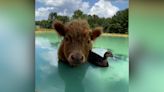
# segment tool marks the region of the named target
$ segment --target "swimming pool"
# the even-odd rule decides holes
[[[129,86],[128,88],[129,82],[129,72],[128,51],[128,38],[126,37],[120,37],[102,36],[100,37],[94,42],[93,47],[93,51],[99,54],[99,55],[103,55],[105,51],[110,50],[114,53],[114,57],[112,58],[108,58],[109,66],[110,67],[104,68],[98,67],[90,64],[88,63],[73,68],[61,63],[58,63],[57,52],[58,48],[60,44],[61,38],[58,36],[53,32],[46,32],[44,33],[36,33],[35,44],[35,63],[36,81],[35,79],[36,85],[36,91],[39,92],[128,92]]]

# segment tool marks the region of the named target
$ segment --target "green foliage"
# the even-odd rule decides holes
[[[51,27],[52,21],[50,20],[43,20],[41,21],[36,21],[35,24],[40,26],[42,28],[53,28]]]
[[[128,33],[128,9],[126,9],[122,11],[119,11],[116,13],[117,14],[113,16],[111,22],[110,21],[110,26],[109,30],[112,32],[119,33]]]
[[[36,25],[41,27],[42,28],[52,28],[52,26],[51,26],[53,21],[55,20],[59,20],[63,22],[64,23],[65,23],[73,19],[87,19],[89,24],[91,28],[95,28],[95,27],[99,26],[103,27],[103,31],[109,33],[116,33],[127,34],[128,32],[128,9],[124,9],[126,10],[119,11],[111,18],[101,18],[96,15],[89,15],[85,14],[80,10],[76,10],[72,16],[72,17],[69,18],[68,16],[63,16],[59,15],[58,16],[56,12],[51,12],[49,15],[47,20],[35,21]]]
[[[82,19],[86,19],[87,17],[87,15],[86,14],[82,14],[84,13],[80,10],[76,10],[75,12],[74,10],[74,13],[72,17],[74,19],[78,19],[78,18]]]
[[[51,12],[48,17],[48,20],[53,20],[57,17],[57,13],[55,12]]]

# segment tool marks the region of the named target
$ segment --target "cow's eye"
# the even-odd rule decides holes
[[[65,40],[66,41],[71,41],[71,37],[72,36],[68,35],[64,38]]]
[[[88,45],[90,42],[90,40],[88,40]]]
[[[68,41],[70,39],[67,37],[65,37],[65,41]]]

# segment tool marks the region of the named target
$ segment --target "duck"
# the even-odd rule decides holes
[[[113,55],[111,51],[107,51],[105,52],[103,57],[92,51],[90,51],[89,54],[88,58],[88,62],[89,62],[97,66],[102,67],[108,67],[109,65],[107,59],[109,57],[113,57]]]

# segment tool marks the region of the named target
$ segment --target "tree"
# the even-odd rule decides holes
[[[72,19],[87,19],[89,24],[91,28],[96,28],[94,27],[99,26],[103,27],[103,31],[109,33],[121,33],[125,34],[126,33],[127,35],[128,31],[128,9],[124,9],[126,10],[119,11],[111,18],[106,18],[102,17],[102,18],[97,15],[90,15],[84,14],[81,10],[77,10],[73,12],[75,13],[72,15]],[[52,28],[51,26],[53,21],[56,20],[62,21],[64,23],[68,22],[69,20],[70,22],[70,17],[66,16],[59,15],[55,12],[51,12],[49,15],[47,20],[36,21],[35,24],[38,25],[43,28]]]
[[[51,12],[48,17],[48,20],[53,20],[57,17],[57,13],[55,12]]]
[[[124,9],[126,10],[119,11],[116,13],[117,14],[113,16],[112,19],[111,23],[110,24],[110,28],[109,31],[110,29],[109,33],[110,32],[114,33],[112,32],[117,33],[128,33],[128,9]]]
[[[84,13],[80,10],[76,10],[75,12],[74,10],[74,13],[72,17],[74,19],[78,19],[79,18],[83,19],[87,17],[87,15],[86,14],[82,14]]]

